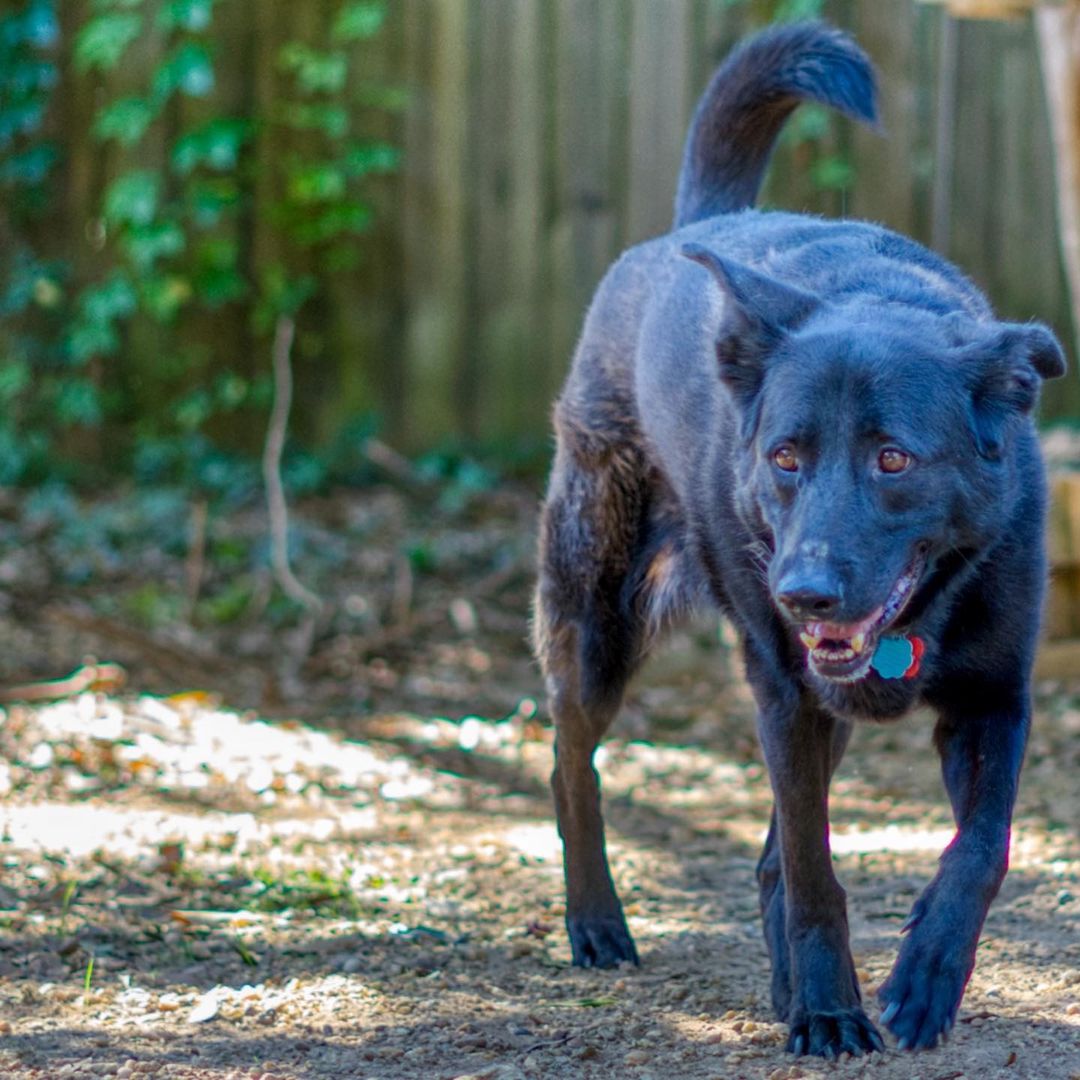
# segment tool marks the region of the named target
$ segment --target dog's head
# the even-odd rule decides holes
[[[741,448],[736,461],[739,514],[769,543],[768,585],[775,608],[800,632],[812,672],[829,681],[850,682],[866,676],[880,636],[910,619],[920,590],[947,561],[975,562],[1000,534],[1025,480],[1017,462],[1019,433],[1028,429],[1042,379],[1064,374],[1064,356],[1053,334],[1042,325],[1002,323],[955,314],[940,315],[915,306],[857,300],[829,302],[723,258],[701,245],[686,245],[682,253],[708,268],[725,296],[723,318],[716,346],[718,369],[739,414]]]

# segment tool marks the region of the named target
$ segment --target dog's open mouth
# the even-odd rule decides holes
[[[886,601],[865,618],[857,623],[814,622],[806,624],[799,635],[807,650],[810,669],[819,677],[838,682],[851,682],[863,678],[869,670],[879,641],[883,633],[898,620],[915,591],[924,565],[924,559],[920,556],[906,568],[894,585]]]

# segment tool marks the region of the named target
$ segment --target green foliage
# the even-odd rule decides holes
[[[202,32],[210,28],[214,5],[214,0],[169,0],[160,11],[158,21],[161,28],[167,31],[184,30],[191,32]]]
[[[108,11],[94,17],[78,32],[75,43],[74,58],[77,69],[83,72],[93,71],[108,72],[116,67],[128,48],[137,38],[143,26],[142,15],[132,12]]]
[[[378,32],[386,18],[386,4],[380,0],[353,0],[342,5],[334,22],[333,36],[336,41],[348,42],[371,37]]]
[[[756,16],[767,21],[794,21],[808,19],[821,18],[825,11],[825,0],[718,0],[724,7],[750,7]]]
[[[363,908],[350,886],[347,874],[335,879],[320,869],[297,869],[284,872],[274,869],[261,869],[254,872],[251,890],[253,894],[250,906],[256,911],[277,912],[303,909],[337,914],[346,918],[355,918],[363,913]]]
[[[43,236],[23,228],[29,219],[44,223],[62,194],[51,186],[59,154],[46,132],[61,69],[73,81],[61,89],[66,99],[96,101],[89,132],[100,146],[106,177],[96,214],[85,224],[91,257],[51,262],[29,242],[0,256],[0,484],[85,471],[88,444],[111,464],[148,476],[161,473],[214,494],[251,491],[256,473],[224,463],[231,457],[214,449],[213,430],[228,430],[228,418],[267,409],[269,379],[253,374],[252,354],[269,357],[269,335],[279,314],[296,314],[326,286],[329,276],[356,259],[356,238],[369,227],[374,214],[362,188],[369,177],[398,167],[396,148],[357,132],[358,106],[399,107],[400,94],[363,82],[354,45],[379,33],[387,14],[387,0],[339,0],[318,37],[282,43],[269,76],[274,90],[259,113],[239,116],[220,101],[216,19],[240,0],[92,0],[69,40],[59,38],[59,0],[22,0],[0,17],[0,204],[9,236]],[[218,341],[213,331],[215,314],[237,305],[250,316],[250,342]],[[255,212],[274,222],[279,234],[258,264],[245,242]],[[327,472],[292,452],[292,483],[303,488],[323,482]],[[254,147],[262,139],[287,148],[270,159],[271,175],[256,174]]]
[[[778,0],[774,17],[778,21],[793,21],[817,18],[821,18],[824,14],[825,0]]]

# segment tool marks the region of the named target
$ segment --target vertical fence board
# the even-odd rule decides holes
[[[920,163],[917,153],[916,123],[918,87],[911,77],[915,58],[915,11],[911,8],[864,4],[857,7],[855,31],[862,47],[877,61],[879,84],[879,102],[882,130],[874,133],[862,125],[854,125],[851,148],[857,171],[846,209],[851,216],[871,218],[907,234],[913,230],[915,213],[914,203],[916,171]]]
[[[631,180],[627,203],[627,239],[633,243],[666,232],[671,226],[674,193],[691,100],[694,65],[690,59],[694,50],[692,8],[687,4],[657,5],[654,0],[631,0],[630,101],[629,129],[630,153],[626,164]]]
[[[507,25],[506,52],[499,63],[508,76],[504,89],[507,138],[503,162],[504,231],[497,262],[487,267],[494,299],[482,333],[487,366],[484,373],[485,415],[490,419],[481,440],[502,447],[514,444],[520,436],[539,432],[547,411],[541,387],[548,354],[543,341],[544,228],[543,223],[546,114],[544,88],[542,0],[511,0],[504,6]]]
[[[988,77],[987,64],[997,62],[992,48],[988,53],[988,33],[994,28],[962,21],[957,28],[957,62],[956,77],[958,89],[981,85],[983,92],[979,94],[959,92],[952,135],[955,148],[952,187],[950,192],[951,222],[947,254],[955,260],[985,288],[993,272],[994,260],[991,221],[994,176],[992,150],[995,143],[995,80]]]
[[[413,8],[422,13],[422,32],[415,37],[412,73],[423,113],[406,150],[416,152],[412,162],[411,192],[405,210],[409,231],[407,272],[412,299],[405,348],[409,385],[404,439],[412,445],[429,445],[441,434],[461,433],[457,378],[465,347],[465,277],[468,264],[465,222],[468,178],[466,174],[468,53],[468,7],[459,0],[420,0]]]
[[[618,203],[622,187],[620,133],[622,87],[626,76],[621,47],[625,31],[623,5],[597,0],[558,0],[554,7],[555,86],[551,150],[553,188],[549,202],[547,290],[552,364],[544,381],[550,391],[559,383],[579,332],[581,320],[592,291],[618,247],[620,241]]]

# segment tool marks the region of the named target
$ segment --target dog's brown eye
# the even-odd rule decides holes
[[[912,460],[910,455],[901,450],[893,448],[886,448],[880,452],[878,459],[878,465],[881,471],[888,474],[896,474],[905,471],[910,465]]]
[[[782,446],[774,451],[773,458],[774,462],[779,469],[786,472],[793,472],[797,471],[799,466],[797,457],[793,449],[789,446]]]

